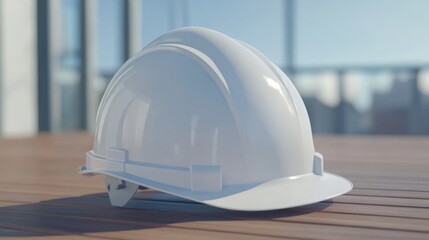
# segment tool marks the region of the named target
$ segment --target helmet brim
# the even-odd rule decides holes
[[[202,201],[203,203],[217,207],[234,210],[249,211],[259,211],[272,210],[296,207],[309,204],[315,203],[335,197],[349,192],[353,186],[349,180],[337,175],[325,172],[322,176],[312,174],[306,175],[296,178],[282,178],[269,181],[258,185],[250,189],[224,197],[216,199]]]
[[[320,202],[349,192],[353,186],[350,181],[340,176],[331,173],[325,172],[321,175],[310,174],[293,177],[288,177],[271,180],[263,183],[231,186],[226,186],[219,192],[197,192],[188,190],[159,183],[125,173],[121,173],[96,169],[90,169],[82,168],[80,173],[85,174],[103,174],[122,179],[143,186],[195,201],[216,207],[232,210],[247,211],[262,211],[289,208]]]

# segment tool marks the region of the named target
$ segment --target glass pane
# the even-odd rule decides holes
[[[312,127],[313,133],[322,133],[341,132],[343,127],[338,116],[342,114],[339,107],[340,101],[339,89],[340,87],[340,81],[338,73],[334,71],[326,71],[304,72],[294,74],[294,83],[301,95],[308,111]]]
[[[52,120],[52,127],[54,131],[65,130],[69,130],[79,128],[81,112],[79,108],[80,104],[80,91],[79,87],[80,77],[79,73],[80,69],[80,34],[79,30],[80,6],[78,0],[64,0],[60,1],[50,1],[51,5],[51,14],[52,18],[50,22],[52,34],[52,58],[51,62],[52,80],[52,96],[51,100]]]
[[[97,0],[97,11],[97,69],[98,77],[92,80],[94,93],[96,98],[95,104],[98,105],[105,90],[112,77],[125,61],[124,40],[124,5],[122,0]]]

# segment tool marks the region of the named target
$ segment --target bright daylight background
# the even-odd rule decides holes
[[[323,1],[311,0],[227,0],[7,0],[0,0],[0,136],[9,137],[35,134],[40,131],[54,131],[93,130],[96,110],[104,89],[115,72],[123,62],[155,38],[172,29],[185,26],[200,26],[209,27],[251,44],[261,51],[284,70],[295,84],[305,101],[315,133],[362,134],[429,134],[429,0],[327,0]]]

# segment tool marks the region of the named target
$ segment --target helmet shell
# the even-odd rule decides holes
[[[193,165],[215,165],[221,168],[223,185],[238,184],[266,181],[277,178],[312,173],[314,150],[309,119],[303,102],[297,91],[286,75],[260,53],[249,46],[212,30],[197,28],[186,28],[171,32],[155,40],[138,55],[127,62],[113,78],[101,102],[98,114],[94,153],[101,156],[106,156],[109,148],[121,148],[128,152],[128,161],[162,165],[180,168],[187,168]]]
[[[98,173],[108,175],[105,185],[117,187],[109,193],[113,204],[124,205],[137,189],[138,185],[156,189],[215,206],[239,210],[268,210],[296,206],[319,201],[347,192],[351,189],[351,183],[341,177],[323,172],[323,157],[314,151],[310,122],[304,103],[293,84],[281,70],[253,47],[210,29],[191,27],[171,31],[152,42],[137,55],[126,62],[116,74],[108,86],[99,106],[93,150],[87,153],[86,165],[80,171],[85,174]]]

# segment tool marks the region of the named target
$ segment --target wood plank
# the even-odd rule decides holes
[[[174,211],[173,214],[181,214],[177,221],[184,219],[191,219],[197,215],[201,218],[209,220],[235,220],[239,219],[248,220],[260,220],[261,218],[267,220],[273,220],[289,222],[316,223],[342,226],[376,228],[384,229],[410,231],[429,232],[429,219],[400,219],[392,217],[368,215],[345,214],[313,212],[298,208],[292,209],[275,214],[271,213],[259,213],[255,214],[251,213],[245,213],[214,211],[203,205],[198,206],[202,210],[195,210],[196,206],[185,206],[182,204],[167,202],[152,202],[158,205],[155,207],[151,206],[150,211],[157,208],[170,209],[175,206],[182,208],[192,208],[192,212],[186,211]],[[93,218],[96,216],[105,220],[112,217],[110,212],[113,208],[116,213],[112,216],[118,221],[126,219],[128,212],[123,209],[118,209],[110,207],[105,199],[105,208],[94,210],[92,207],[86,208],[81,205],[67,205],[67,211],[63,210],[64,205],[49,204],[45,203],[35,205],[31,204],[16,206],[3,207],[6,203],[0,202],[1,207],[0,212],[6,214],[23,212],[35,214],[83,217]],[[155,223],[159,218],[153,218],[153,211],[148,217],[147,210],[142,217],[136,219],[132,218],[126,220],[143,222],[151,219]],[[157,214],[161,218],[168,217],[162,212],[158,211]],[[138,203],[147,207],[148,203],[144,202]],[[120,218],[116,219],[120,213]]]
[[[261,216],[261,213],[246,213],[218,211],[213,211],[214,208],[208,207],[204,205],[191,203],[189,202],[181,202],[184,204],[181,204],[177,201],[150,201],[139,199],[130,206],[140,210],[153,210],[167,212],[173,211],[176,215],[185,216],[191,214],[218,216],[219,218],[234,219],[238,218],[249,219],[254,219]],[[421,231],[426,231],[429,220],[407,219],[400,219],[385,217],[387,216],[376,217],[374,214],[369,215],[360,216],[361,219],[366,219],[363,223],[376,228],[388,228],[383,225],[387,222],[391,222],[395,224],[396,228],[405,230],[408,228]],[[105,212],[113,209],[120,210],[109,206],[108,200],[105,195],[101,195],[98,197],[91,197],[95,199],[89,199],[75,198],[60,200],[50,204],[55,206],[51,208],[60,207],[64,207],[61,203],[66,204],[68,208],[73,209],[73,213],[83,211],[88,211],[88,209],[92,209],[92,206],[79,210],[81,208],[86,204],[98,205],[99,210],[102,205]],[[300,208],[290,209],[286,211],[282,211],[277,215],[285,216],[290,220],[294,220],[295,215],[308,214],[304,216],[313,216],[306,213],[313,213],[315,209],[307,210],[305,206]],[[350,219],[344,214],[325,214],[325,217],[334,216],[340,217],[338,224],[341,224],[342,220],[347,219],[352,220],[358,217],[354,213]],[[43,212],[49,212],[50,202],[43,202],[38,205],[37,210],[44,209]],[[22,205],[18,207],[21,210],[30,210],[35,207],[31,204],[27,205]],[[274,218],[279,219],[276,214],[270,213],[268,220]],[[397,227],[401,224],[408,227],[403,228]],[[17,211],[12,207],[10,211]],[[163,215],[159,211],[156,215]],[[377,225],[377,222],[381,223],[382,225]],[[120,209],[122,212],[127,209]],[[177,207],[181,211],[175,210]],[[146,219],[141,219],[138,221],[142,221]],[[267,216],[264,212],[263,216]],[[227,216],[224,215],[228,212]],[[418,227],[423,226],[423,228]]]
[[[84,163],[85,154],[92,146],[92,136],[85,133],[72,133],[70,134],[42,134],[34,138],[24,139],[0,139],[0,237],[28,237],[38,239],[54,238],[69,239],[79,238],[144,239],[217,239],[221,238],[236,239],[277,239],[281,238],[302,239],[429,239],[429,162],[426,151],[429,146],[429,137],[363,136],[315,136],[316,149],[324,154],[326,162],[325,169],[345,176],[353,181],[355,189],[348,194],[326,201],[296,208],[276,211],[249,213],[218,209],[166,194],[148,190],[138,193],[125,210],[111,207],[104,189],[104,178],[101,176],[90,178],[80,176],[77,172],[77,167]]]
[[[422,208],[429,208],[429,200],[424,199],[396,198],[387,197],[369,196],[354,196],[345,195],[337,197],[332,201],[337,202],[345,203],[364,204],[370,205],[391,206],[407,207]]]
[[[23,230],[15,227],[8,229],[10,228],[1,228],[0,226],[0,235],[2,238],[2,239],[10,237],[31,237],[36,235],[38,234],[34,232],[30,232],[22,231]],[[46,234],[41,234],[44,235]]]
[[[417,218],[429,218],[429,209],[421,209],[409,207],[391,207],[372,205],[353,204],[347,203],[346,204],[337,202],[333,203],[328,201],[317,204],[323,206],[327,206],[327,209],[322,208],[318,209],[309,207],[308,211],[331,211],[342,213],[366,214],[386,216],[408,217]],[[99,205],[105,203],[108,208],[110,206],[108,202],[106,193],[76,197],[66,198],[62,195],[53,195],[45,196],[47,194],[26,192],[24,191],[11,194],[0,194],[0,199],[6,201],[19,200],[19,203],[35,202],[52,199],[50,202],[57,204],[62,203],[85,204],[92,205],[90,204]],[[153,191],[146,194],[144,192],[140,192],[133,198],[136,200],[151,201],[155,202],[159,201],[182,202],[190,202],[189,200],[178,198],[174,196]],[[97,198],[103,198],[102,201]],[[305,209],[305,206],[300,208]],[[137,202],[136,205],[141,204]]]
[[[101,224],[100,228],[109,228],[111,231],[117,229],[121,231],[133,228],[165,228],[166,226],[174,228],[185,229],[192,231],[210,231],[226,233],[234,235],[244,235],[249,234],[262,237],[277,238],[288,236],[301,238],[307,223],[311,224],[314,231],[320,230],[328,227],[345,234],[352,234],[357,230],[352,227],[357,227],[361,231],[361,227],[368,228],[360,233],[373,237],[375,232],[380,231],[384,232],[389,235],[389,230],[397,231],[396,227],[413,227],[405,232],[401,231],[394,236],[413,238],[424,235],[427,231],[426,227],[428,221],[424,222],[419,222],[415,220],[414,224],[402,225],[391,220],[389,226],[389,221],[385,218],[362,225],[359,220],[353,220],[351,215],[348,219],[340,218],[334,221],[332,217],[327,216],[330,220],[326,221],[325,217],[315,215],[311,216],[303,215],[284,217],[269,221],[260,219],[268,219],[272,216],[258,216],[253,213],[248,214],[238,213],[238,216],[228,214],[226,217],[222,215],[223,211],[204,211],[202,216],[193,214],[184,219],[182,219],[186,214],[182,213],[172,212],[177,215],[172,216],[171,212],[157,212],[157,216],[153,214],[149,215],[144,213],[138,214],[123,213],[119,208],[116,214],[111,215],[106,211],[100,211],[95,209],[82,211],[78,209],[70,209],[66,214],[63,210],[62,215],[55,215],[61,209],[57,206],[45,206],[35,213],[25,209],[20,209],[20,211],[9,211],[6,218],[8,224],[14,221],[18,221],[22,224],[32,220],[33,214],[37,220],[43,217],[43,224],[55,224],[50,221],[61,220],[55,225],[55,229],[60,229],[64,228],[63,224],[67,225],[72,224],[80,230],[91,232],[98,232],[97,226]],[[300,230],[294,235],[286,235],[284,229],[292,225],[295,231]],[[95,226],[89,231],[79,225],[81,224]],[[43,230],[47,227],[44,225],[36,225]],[[113,222],[116,226],[110,226]],[[324,236],[320,232],[319,237]],[[370,224],[374,224],[378,223],[379,226]],[[328,235],[323,239],[328,239]],[[206,206],[202,205],[200,206],[206,208]],[[0,220],[0,224],[4,224]]]
[[[378,189],[358,188],[353,188],[353,190],[347,195],[352,196],[374,196],[391,197],[398,198],[417,199],[429,199],[429,191],[418,191],[406,190],[404,191],[388,189]]]

